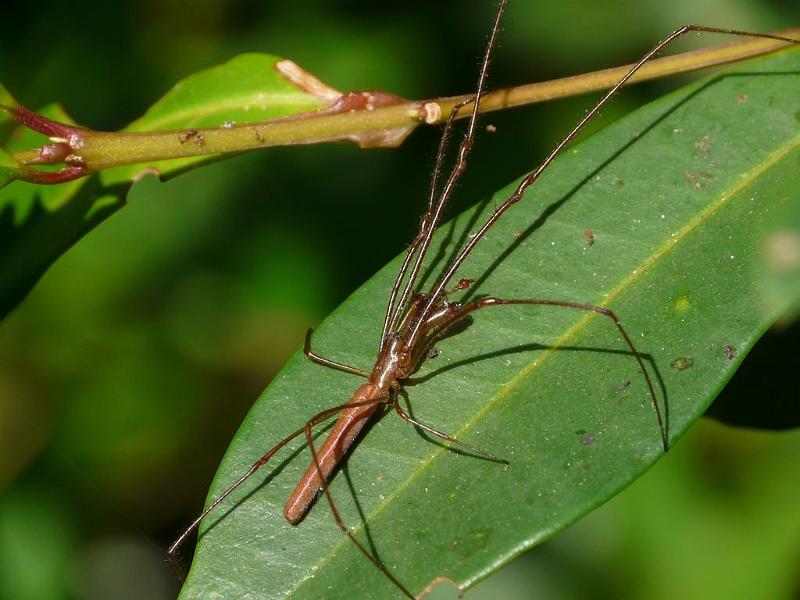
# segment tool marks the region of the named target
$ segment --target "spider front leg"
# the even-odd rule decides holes
[[[318,364],[364,377],[369,379],[370,373],[359,368],[325,358],[315,353],[311,349],[311,339],[314,329],[309,327],[306,334],[303,350],[306,357]]]

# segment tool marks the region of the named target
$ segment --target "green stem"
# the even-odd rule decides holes
[[[72,145],[73,157],[77,156],[88,172],[116,166],[195,156],[231,153],[272,146],[310,144],[340,140],[352,140],[364,147],[399,145],[421,122],[432,125],[445,122],[453,106],[471,96],[466,95],[423,101],[404,101],[398,98],[397,103],[371,109],[341,111],[325,110],[279,119],[231,127],[206,128],[145,132],[99,132],[81,129],[78,143]],[[489,93],[481,100],[481,112],[500,110],[610,88],[628,71],[630,65],[555,80],[500,89]],[[631,83],[687,72],[765,54],[787,46],[783,41],[753,38],[733,43],[656,59],[648,63],[631,79]],[[13,157],[22,164],[36,162],[41,155],[38,148],[14,153]],[[800,26],[775,33],[785,37],[800,37]]]
[[[481,102],[481,112],[488,112],[568,97],[612,88],[629,70],[634,64],[621,66],[548,81],[500,89],[485,95]],[[790,44],[776,40],[761,38],[750,38],[735,42],[654,59],[647,63],[630,80],[627,85],[730,63],[770,53],[786,47]],[[452,107],[470,96],[457,96],[439,101],[444,113],[443,123]],[[772,32],[773,35],[800,40],[800,26]]]
[[[412,102],[375,109],[340,113],[304,113],[300,116],[230,127],[187,129],[166,131],[118,133],[95,132],[86,136],[79,154],[91,171],[120,165],[194,156],[230,153],[264,147],[318,143],[352,138],[356,141],[369,138],[369,134],[386,130],[406,129],[411,130],[420,123],[419,103]],[[368,140],[361,144],[369,147]]]

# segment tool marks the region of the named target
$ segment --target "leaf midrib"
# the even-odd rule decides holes
[[[702,224],[716,214],[726,204],[800,145],[800,136],[796,136],[792,140],[752,167],[747,174],[731,187],[720,193],[717,200],[709,204],[679,230],[675,236],[670,235],[666,242],[662,243],[641,266],[635,269],[614,288],[605,295],[600,305],[606,306],[623,293],[667,255]],[[596,317],[596,313],[589,313],[577,321],[560,337],[527,366],[500,388],[490,400],[457,430],[453,437],[459,438],[466,432],[474,428],[490,410],[513,391],[553,353],[572,339]],[[358,525],[350,530],[355,534],[372,522],[400,496],[449,449],[445,447],[439,447],[420,463],[418,468],[388,496]],[[293,595],[344,547],[350,545],[349,538],[344,537],[316,562],[287,594],[287,598]],[[501,556],[493,564],[502,564],[530,547],[530,539]],[[486,573],[482,571],[464,581],[463,585],[466,589],[474,582],[484,578]]]

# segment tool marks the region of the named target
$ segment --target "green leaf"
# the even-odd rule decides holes
[[[10,106],[16,103],[13,97],[4,86],[0,83],[0,105]],[[2,126],[9,122],[10,122],[10,117],[6,111],[0,109],[0,126]]]
[[[0,148],[0,189],[1,189],[17,178],[19,171],[18,165],[15,160]]]
[[[478,280],[469,293],[515,298],[544,298],[607,305],[616,312],[645,357],[666,407],[672,444],[700,417],[762,333],[796,296],[775,297],[764,282],[772,271],[795,273],[799,265],[776,262],[771,252],[775,234],[800,236],[800,228],[791,228],[800,198],[800,126],[797,99],[800,95],[800,52],[792,50],[738,66],[735,70],[664,97],[568,150],[489,233],[458,274]],[[418,594],[433,578],[445,576],[468,587],[612,497],[663,455],[655,416],[635,362],[609,320],[555,307],[500,307],[478,312],[466,330],[438,343],[439,356],[427,361],[406,388],[417,418],[510,460],[509,468],[451,451],[429,440],[391,413],[376,423],[355,449],[330,487],[343,518],[408,588]],[[398,592],[338,530],[323,499],[297,528],[283,521],[282,506],[310,459],[300,440],[292,443],[204,521],[192,569],[180,598],[307,598],[400,597]],[[269,448],[322,409],[346,402],[360,378],[313,364],[297,352],[256,403],[234,439],[212,485],[208,500],[215,498]],[[320,326],[314,339],[315,352],[367,370],[374,360],[385,302],[399,261],[395,260],[357,291]],[[439,230],[430,257],[449,253],[513,187],[509,187]]]
[[[269,120],[327,107],[320,98],[287,79],[275,67],[282,59],[273,55],[258,53],[245,53],[237,56],[225,63],[195,73],[178,82],[140,118],[130,124],[124,131],[153,131],[189,128],[215,127]],[[197,156],[122,167],[110,170],[112,180],[131,179],[146,168],[157,170],[162,178],[176,175],[190,167],[218,160],[220,156]]]
[[[729,425],[764,430],[783,430],[800,428],[800,405],[797,401],[797,388],[786,383],[786,374],[793,373],[797,366],[797,343],[800,338],[800,320],[796,320],[787,328],[779,324],[772,328],[760,340],[720,395],[709,408],[705,415]],[[759,402],[753,402],[753,398],[758,398]]]
[[[4,318],[25,296],[52,263],[82,237],[123,205],[131,185],[144,172],[156,171],[162,178],[175,175],[219,157],[197,157],[110,169],[75,182],[51,186],[44,186],[17,181],[6,187],[14,178],[13,159],[0,150],[0,293],[0,319]],[[179,82],[143,116],[126,129],[136,131],[222,125],[225,121],[244,122],[276,118],[321,107],[319,98],[281,76],[274,68],[279,58],[264,54],[243,54],[224,64],[194,74]],[[44,137],[25,128],[18,128],[6,146],[10,150],[34,147],[44,142]],[[39,112],[64,123],[73,123],[59,106],[51,106]],[[0,85],[0,103],[13,104],[13,99]]]
[[[49,267],[56,260],[84,235],[122,206],[129,185],[104,186],[96,175],[88,179],[47,187],[17,182],[0,190],[0,304],[0,320],[4,319],[23,299]]]
[[[19,164],[8,154],[0,147],[0,189],[1,189],[16,179],[19,172]],[[10,118],[7,112],[0,108],[0,143],[5,137],[5,130],[10,128]],[[7,91],[4,86],[0,85],[0,105],[10,105],[14,103],[14,99]]]
[[[51,264],[85,234],[123,205],[129,184],[104,184],[99,174],[88,178],[64,184],[45,186],[16,181],[0,190],[0,303],[0,319],[5,318],[26,295]],[[42,136],[25,128],[18,128],[8,145],[12,149],[29,147],[41,141]],[[53,105],[42,110],[41,114],[65,122],[72,122],[59,106]]]

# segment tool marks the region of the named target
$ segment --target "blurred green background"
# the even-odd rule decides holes
[[[302,340],[303,334],[412,239],[423,202],[438,131],[416,132],[400,149],[363,151],[348,145],[270,150],[229,159],[164,184],[146,180],[132,190],[128,205],[59,260],[25,301],[0,327],[0,599],[174,598],[177,588],[163,551],[201,508],[207,486],[229,441],[252,402]],[[229,1],[145,0],[133,3],[37,2],[5,6],[0,24],[0,79],[22,103],[34,108],[58,100],[78,122],[98,129],[117,129],[137,117],[179,78],[245,51],[265,51],[288,57],[339,89],[381,88],[412,98],[470,92],[493,8],[491,2]],[[765,434],[704,422],[649,473],[614,501],[472,590],[466,598],[800,598],[800,431]],[[516,0],[509,9],[492,72],[493,86],[529,82],[632,61],[675,27],[688,22],[765,31],[800,22],[796,0],[762,0],[538,2]],[[468,206],[524,172],[582,115],[591,99],[583,98],[490,116],[498,133],[481,137],[457,204]],[[762,365],[737,376],[735,397],[747,400],[765,385],[792,386],[779,365],[797,363],[798,327],[779,330],[756,348]],[[675,78],[632,89],[603,114],[610,120],[685,80]],[[680,48],[715,41],[692,38]],[[276,441],[265,431],[265,448]]]

